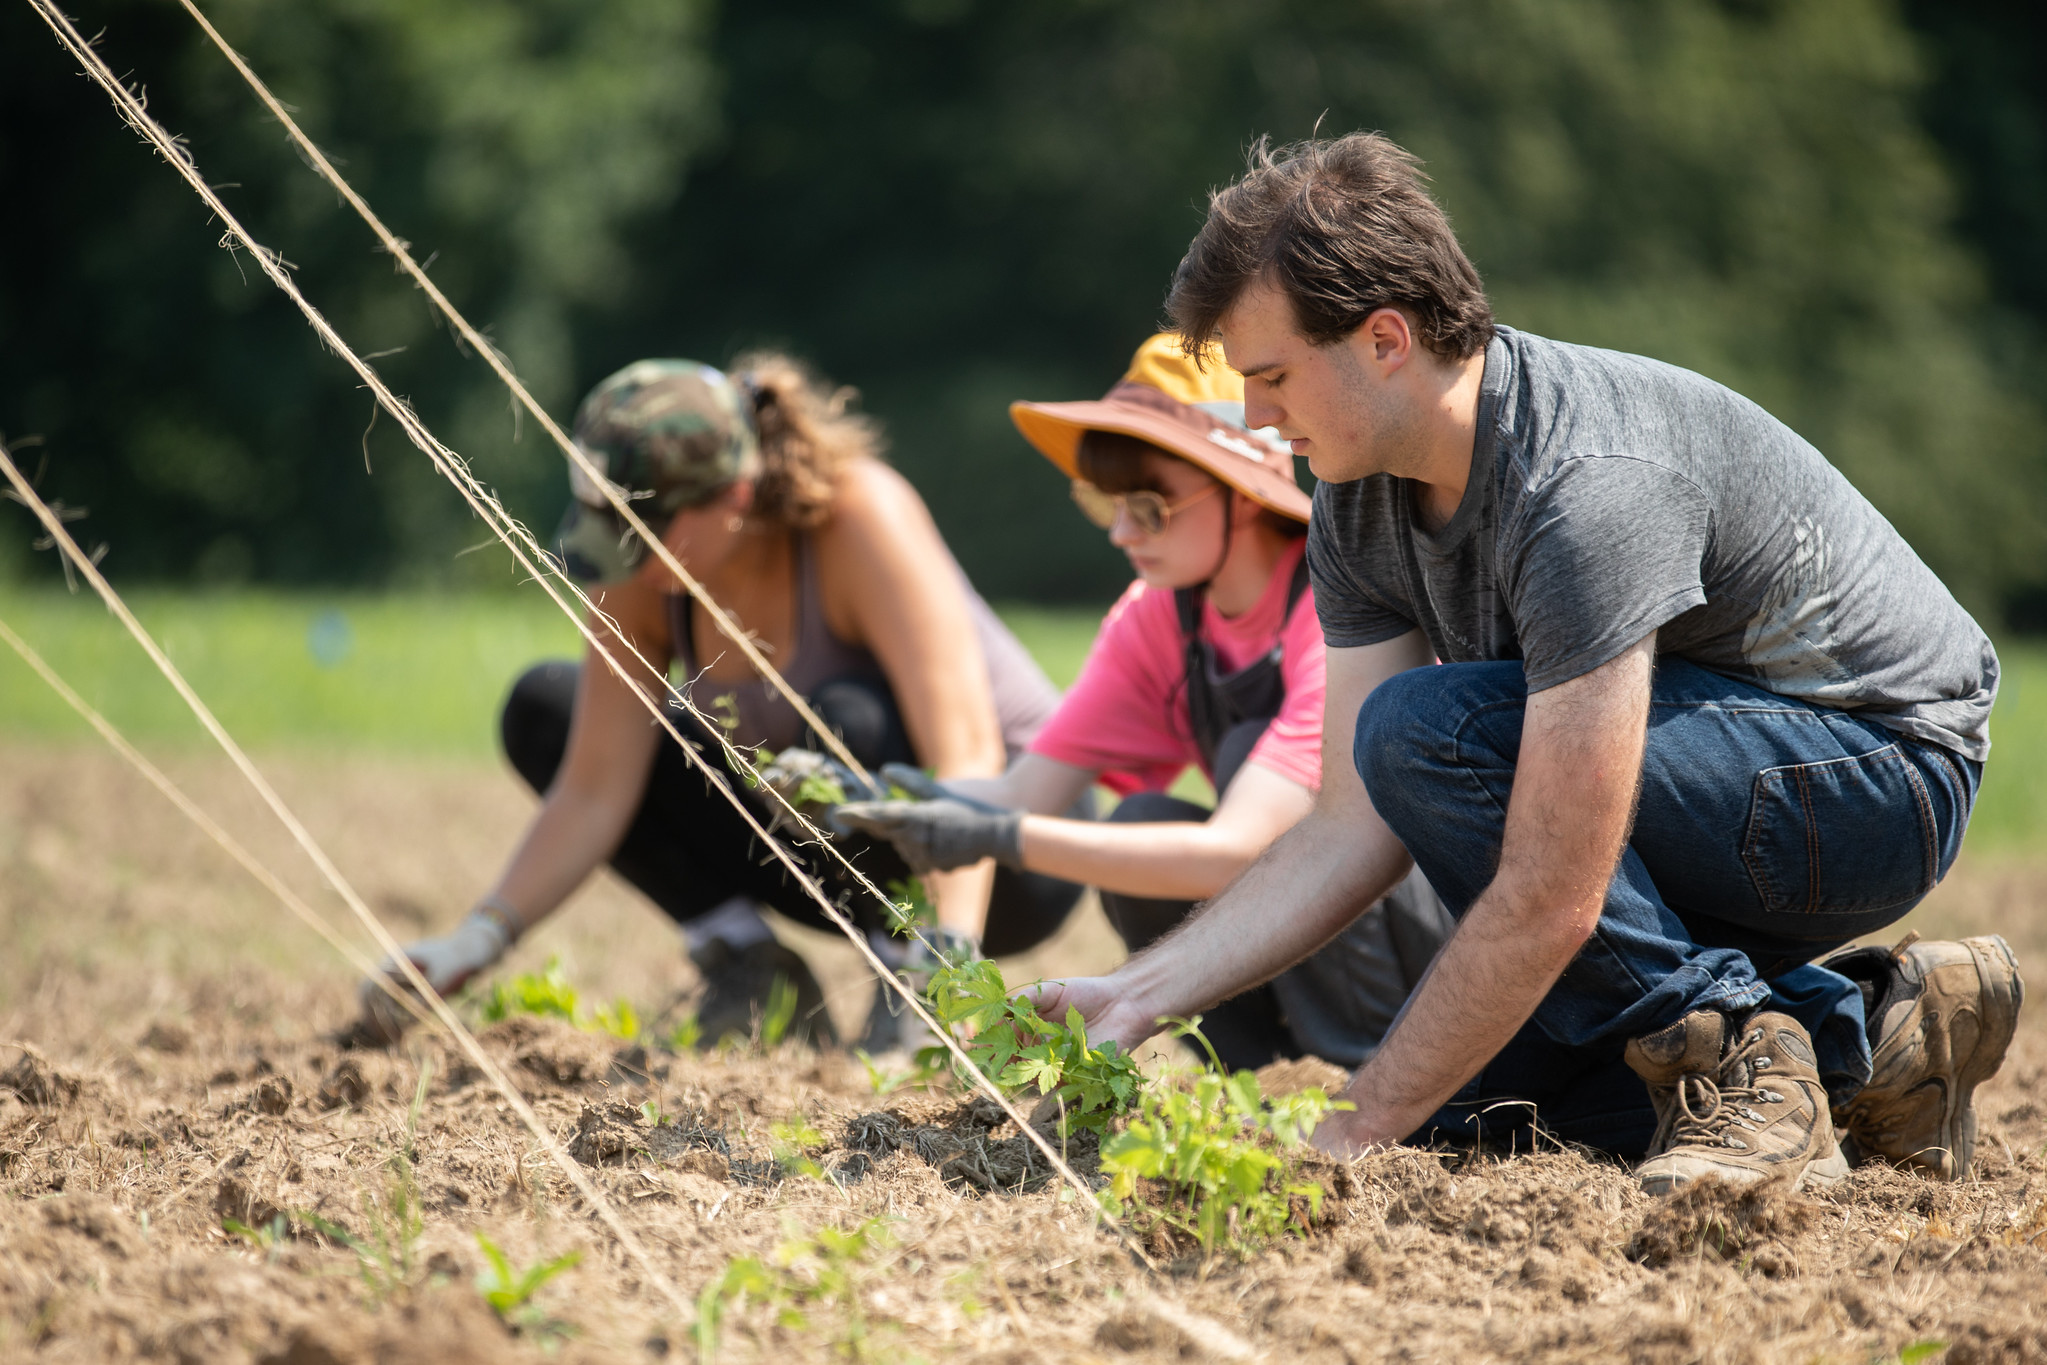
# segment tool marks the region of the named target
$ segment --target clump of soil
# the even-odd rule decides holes
[[[1773,1279],[1798,1272],[1796,1245],[1822,1214],[1821,1207],[1794,1192],[1787,1181],[1779,1180],[1744,1186],[1731,1186],[1709,1176],[1655,1203],[1627,1245],[1628,1256],[1656,1269],[1679,1259],[1710,1255],[1725,1261],[1745,1263]]]

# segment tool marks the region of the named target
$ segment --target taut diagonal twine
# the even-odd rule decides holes
[[[694,1313],[693,1305],[655,1265],[639,1239],[628,1229],[611,1204],[564,1151],[521,1094],[435,990],[274,789],[218,721],[4,452],[0,452],[0,469],[48,533],[140,645],[335,890],[466,1053],[503,1096],[549,1157],[602,1219],[643,1272],[685,1318]]]
[[[404,402],[399,400],[296,288],[277,253],[258,244],[197,172],[190,154],[148,114],[143,100],[118,79],[51,0],[28,0],[62,44],[108,94],[125,120],[177,170],[228,229],[222,244],[247,248],[270,280],[294,302],[327,347],[348,364],[411,439],[457,489],[474,512],[492,529],[518,562],[566,613],[597,654],[647,707],[656,720],[712,784],[721,791],[798,884],[852,942],[886,988],[895,991],[913,1013],[935,1033],[976,1087],[996,1102],[1069,1185],[1082,1195],[1091,1212],[1106,1219],[1135,1258],[1149,1269],[1153,1264],[1119,1221],[1107,1218],[1089,1188],[1051,1144],[972,1061],[957,1041],[933,1019],[916,995],[882,963],[866,940],[782,844],[760,822],[694,744],[684,740],[663,707],[626,670],[535,561],[544,562],[597,619],[603,620],[620,643],[626,643],[622,631],[573,584],[566,580],[524,526],[509,516],[467,468],[460,456],[437,440]],[[687,1311],[671,1284],[654,1272],[643,1248],[618,1219],[615,1211],[565,1156],[516,1091],[403,953],[387,930],[352,891],[338,871],[213,718],[97,572],[10,461],[4,461],[11,481],[70,558],[88,572],[89,580],[137,638],[258,790],[371,932],[415,991],[419,991],[440,1021],[454,1033],[535,1134],[548,1154],[599,1212],[618,1239],[677,1305]],[[787,686],[681,565],[567,437],[552,423],[494,351],[412,263],[401,242],[389,233],[362,202],[339,178],[249,69],[208,24],[206,29],[299,140],[387,244],[387,248],[413,271],[415,280],[483,354],[502,379],[557,440],[568,457],[603,487],[615,506],[662,561],[718,618],[763,676],[775,679],[789,696]],[[886,904],[890,900],[838,852],[827,837],[770,788],[766,788],[797,823],[851,870],[860,883]],[[744,756],[685,698],[678,698],[719,742],[731,762],[744,762]],[[665,679],[661,673],[632,651],[651,677]],[[827,728],[819,727],[828,742],[834,738]],[[842,759],[852,760],[836,743]],[[194,16],[204,25],[204,18],[194,9]],[[800,708],[802,699],[791,697]],[[850,766],[861,772],[856,760]]]
[[[270,869],[249,852],[61,678],[45,660],[0,619],[0,638],[41,678],[174,805],[223,848],[236,863],[339,952],[345,960],[383,987],[392,998],[424,1024],[435,1022],[411,993],[392,985],[377,966],[326,919],[290,890]],[[0,455],[7,454],[4,442],[0,442]]]
[[[516,400],[604,496],[655,557],[687,590],[760,675],[776,689],[841,761],[865,781],[870,779],[866,769],[785,678],[766,660],[752,640],[631,507],[629,499],[555,422],[518,378],[499,348],[469,323],[412,258],[408,244],[389,229],[294,120],[290,112],[191,0],[180,2],[286,130],[312,166],[360,216],[416,285],[510,390]],[[45,9],[49,0],[30,0]]]
[[[522,409],[533,416],[572,464],[580,468],[640,536],[643,543],[737,643],[752,666],[788,700],[828,747],[866,781],[869,777],[862,765],[758,650],[733,619],[642,520],[624,497],[526,389],[499,348],[468,321],[411,256],[408,243],[390,230],[333,165],[256,73],[190,0],[180,2],[285,129],[306,162],[365,220],[383,249],[392,256],[461,338],[482,356]],[[498,518],[524,545],[532,557],[548,567],[585,610],[602,620],[611,634],[663,689],[720,741],[729,761],[744,761],[721,727],[711,722],[667,676],[644,657],[609,616],[556,563],[523,526],[498,508]],[[880,903],[893,909],[893,901],[779,792],[769,792],[788,818]],[[495,506],[489,491],[473,479],[460,457],[442,447],[447,475]],[[30,0],[42,8],[47,0]]]

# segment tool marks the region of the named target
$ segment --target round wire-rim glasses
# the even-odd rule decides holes
[[[1215,493],[1223,486],[1220,481],[1212,481],[1205,488],[1169,504],[1160,493],[1150,490],[1139,490],[1124,494],[1110,494],[1084,480],[1074,479],[1071,486],[1072,499],[1091,523],[1104,530],[1112,529],[1119,514],[1127,511],[1132,523],[1147,536],[1156,537],[1165,531],[1173,515]]]

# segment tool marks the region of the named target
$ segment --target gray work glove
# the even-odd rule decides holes
[[[498,962],[509,949],[514,939],[503,912],[479,906],[448,934],[406,945],[403,951],[442,998],[452,997],[473,978]],[[394,1001],[378,980],[366,979],[357,988],[363,1023],[373,1037],[387,1043],[396,1042],[413,1021],[411,1015]],[[379,973],[402,991],[415,995],[409,981],[388,956],[379,963]]]
[[[903,765],[889,764],[882,769],[883,779],[921,799],[915,800],[860,801],[841,805],[831,814],[834,828],[857,831],[889,841],[914,872],[947,871],[993,857],[1007,868],[1022,869],[1021,826],[1024,812],[1006,809],[950,792],[921,772]]]

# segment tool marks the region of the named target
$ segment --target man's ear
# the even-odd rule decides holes
[[[725,502],[734,513],[744,515],[753,507],[757,490],[756,480],[751,477],[743,477],[734,481],[720,496],[720,500]]]
[[[1417,344],[1411,321],[1402,310],[1390,306],[1378,309],[1369,315],[1353,335],[1352,344],[1360,350],[1360,358],[1388,376],[1403,367],[1413,355]]]

